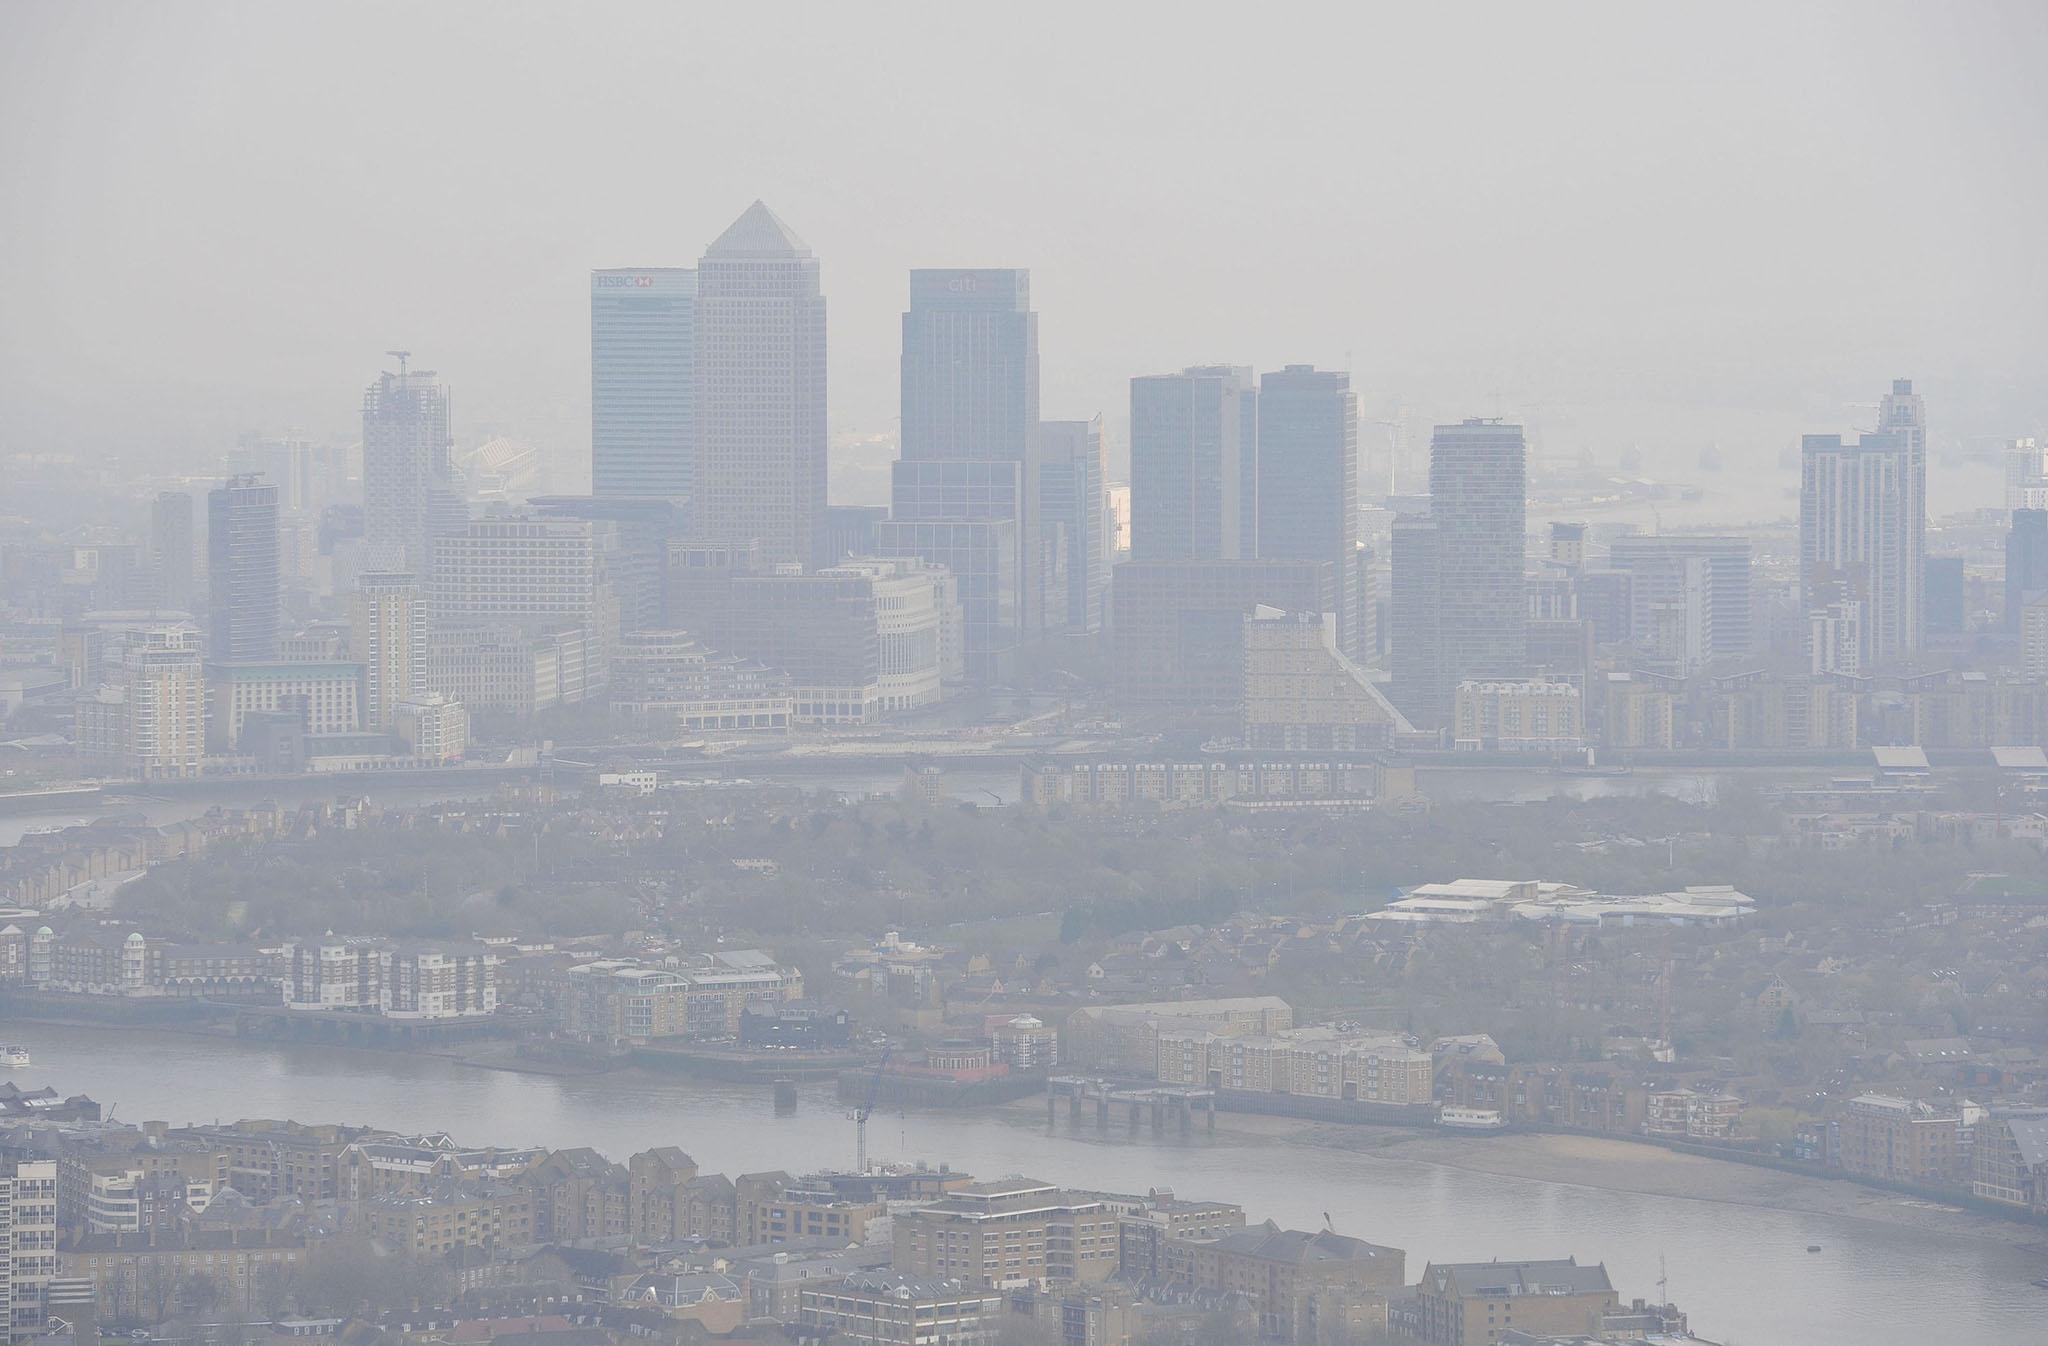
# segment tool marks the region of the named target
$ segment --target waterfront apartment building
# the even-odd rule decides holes
[[[692,269],[656,267],[594,270],[591,274],[591,367],[592,493],[601,497],[653,497],[684,501],[693,494],[697,275]]]
[[[1084,1007],[1069,1016],[1062,1026],[1061,1059],[1077,1069],[1098,1069],[1156,1077],[1160,1058],[1159,1041],[1162,1031],[1195,1029],[1224,1037],[1277,1035],[1293,1027],[1293,1009],[1277,995]]]
[[[1244,1093],[1410,1107],[1428,1106],[1433,1098],[1433,1059],[1392,1034],[1342,1034],[1326,1027],[1291,1029],[1272,1034],[1221,1034],[1200,1026],[1158,1029],[1156,1077],[1163,1083]]]
[[[124,776],[139,780],[197,777],[205,754],[206,684],[198,629],[186,623],[146,627],[127,633],[118,650],[102,661],[102,684],[74,705],[75,731],[81,754],[116,767]]]
[[[289,1009],[373,1014],[394,1019],[436,1020],[487,1017],[497,1009],[496,971],[499,957],[478,945],[394,944],[372,939],[327,937],[323,939],[287,941],[283,947],[282,1003]]]
[[[367,572],[359,576],[357,589],[348,597],[348,659],[362,667],[363,675],[361,723],[366,730],[389,731],[395,727],[394,709],[398,702],[427,693],[428,630],[425,596],[415,576],[403,573]]]
[[[760,545],[770,563],[826,564],[827,380],[827,316],[818,263],[808,246],[758,199],[706,250],[697,269],[694,357],[695,511],[697,535],[707,542]]]
[[[1582,746],[1585,740],[1583,697],[1578,686],[1568,682],[1531,679],[1462,681],[1454,691],[1453,729],[1455,745],[1476,750],[1521,751],[1552,751]]]
[[[893,1267],[897,1272],[916,1277],[952,1279],[978,1289],[993,1289],[1016,1283],[1091,1283],[1107,1279],[1116,1271],[1118,1254],[1117,1215],[1100,1200],[1025,1177],[962,1186],[928,1205],[904,1210],[895,1217]]]
[[[1358,496],[1357,402],[1348,373],[1295,364],[1262,376],[1257,409],[1257,556],[1263,559],[1324,562],[1332,568],[1331,605],[1318,610],[1336,612],[1338,647],[1350,658],[1362,657],[1365,632]]]
[[[1959,1161],[1961,1125],[1956,1114],[1940,1112],[1925,1102],[1878,1094],[1863,1094],[1851,1100],[1839,1121],[1841,1167],[1851,1174],[1888,1181],[1940,1186],[1955,1178]]]
[[[1976,1124],[1971,1151],[1971,1191],[1977,1197],[2038,1215],[2048,1215],[2048,1110],[1999,1109]]]
[[[688,1033],[688,979],[677,969],[641,964],[627,960],[599,960],[570,967],[563,976],[563,1031],[579,1038],[610,1045],[642,1045],[664,1038],[680,1037]]]
[[[1404,1284],[1405,1251],[1324,1230],[1312,1232],[1282,1229],[1270,1219],[1258,1226],[1233,1230],[1218,1237],[1175,1239],[1169,1253],[1175,1285],[1205,1296],[1236,1296],[1249,1304],[1257,1320],[1259,1339],[1282,1342],[1315,1343],[1335,1339],[1365,1339],[1386,1331],[1388,1298],[1400,1294]]]
[[[1882,404],[1879,431],[1847,440],[1838,435],[1807,435],[1802,442],[1801,530],[1801,591],[1803,608],[1809,613],[1846,600],[1862,604],[1861,654],[1864,672],[1920,651],[1924,634],[1925,434],[1924,411],[1908,380],[1897,380]]]
[[[407,353],[397,353],[401,369],[395,373],[386,371],[365,391],[362,416],[365,568],[418,575],[428,574],[433,561],[432,539],[440,532],[460,525],[466,513],[453,468],[449,394],[432,371],[407,369]]]
[[[208,494],[209,654],[214,661],[263,662],[277,657],[282,608],[277,487],[253,475],[234,477]]]
[[[1260,752],[1346,752],[1388,747],[1396,734],[1412,733],[1412,726],[1356,663],[1343,655],[1337,645],[1334,615],[1257,607],[1244,620],[1244,659],[1243,741],[1247,749]]]
[[[1258,555],[1258,387],[1251,368],[1208,365],[1163,375],[1133,377],[1130,383],[1132,559],[1140,561],[1196,561],[1252,558]]]
[[[1621,1305],[1603,1264],[1581,1265],[1573,1258],[1538,1261],[1501,1261],[1460,1264],[1428,1264],[1422,1273],[1417,1289],[1411,1335],[1430,1346],[1492,1346],[1511,1330],[1539,1336],[1577,1337],[1598,1334],[1602,1318]]]

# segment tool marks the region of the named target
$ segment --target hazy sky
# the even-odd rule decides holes
[[[241,428],[345,436],[386,347],[405,346],[452,383],[460,438],[495,428],[587,455],[587,270],[601,265],[684,264],[758,195],[818,251],[831,308],[833,428],[889,432],[907,268],[918,265],[1028,265],[1040,318],[1046,415],[1124,414],[1127,377],[1201,361],[1350,363],[1372,419],[1399,402],[1417,420],[1506,411],[1543,426],[1553,452],[1630,440],[1687,452],[1705,432],[1759,452],[1796,429],[1847,426],[1895,374],[1922,379],[1940,435],[2029,433],[2048,424],[2048,4],[1426,5],[1201,9],[1185,5],[273,4],[0,3],[0,454],[38,447],[216,452]]]

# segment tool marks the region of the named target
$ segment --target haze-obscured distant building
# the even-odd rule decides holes
[[[709,247],[698,264],[695,318],[695,534],[708,543],[758,544],[769,561],[816,565],[826,561],[827,351],[826,301],[820,290],[818,261],[807,247],[766,205],[757,200]]]
[[[1357,403],[1348,373],[1295,365],[1262,376],[1258,402],[1257,485],[1258,502],[1257,555],[1263,560],[1310,560],[1329,564],[1333,581],[1332,603],[1323,610],[1336,613],[1338,646],[1348,657],[1361,658],[1364,643],[1363,572],[1358,507]]]
[[[1141,562],[1246,559],[1257,556],[1258,462],[1258,387],[1251,368],[1232,366],[1210,366],[1131,379],[1132,558]]]
[[[432,539],[439,533],[460,525],[466,514],[453,469],[449,393],[431,370],[410,370],[402,353],[399,372],[384,372],[366,391],[363,403],[363,479],[366,568],[427,575],[433,562]]]
[[[876,552],[944,566],[957,576],[965,624],[967,675],[981,681],[1007,677],[1018,650],[1035,638],[1042,625],[1044,547],[1040,532],[1040,457],[1037,316],[1031,309],[1027,270],[912,270],[909,308],[902,317],[902,455],[892,468],[891,519],[875,529]]]
[[[1332,612],[1336,586],[1331,563],[1305,559],[1158,563],[1130,561],[1116,567],[1112,585],[1114,690],[1119,701],[1127,705],[1190,710],[1236,710],[1243,700],[1245,684],[1244,641],[1245,619],[1260,604],[1295,613]]]
[[[591,334],[592,494],[601,497],[651,497],[685,502],[694,490],[694,452],[697,273],[688,268],[652,267],[593,270],[591,274]]]
[[[1920,651],[1924,631],[1925,411],[1909,380],[1896,380],[1882,404],[1879,430],[1848,441],[1838,435],[1807,435],[1802,442],[1801,538],[1802,606],[1809,613],[1846,600],[1862,604],[1861,657],[1866,670]]]
[[[688,631],[711,650],[752,660],[788,675],[797,723],[866,724],[883,715],[937,704],[943,694],[949,629],[959,622],[948,576],[913,558],[851,558],[808,575],[787,567],[762,569],[760,554],[752,549],[680,546],[671,553],[668,584],[671,628]]]
[[[1410,724],[1370,680],[1364,671],[1337,648],[1333,614],[1293,613],[1260,606],[1245,618],[1242,638],[1244,654],[1243,739],[1248,750],[1294,752],[1355,751],[1389,747],[1395,735],[1413,732]]]
[[[1091,633],[1102,629],[1106,614],[1112,559],[1111,523],[1107,507],[1101,417],[1085,420],[1043,421],[1039,423],[1040,539],[1048,557],[1044,624],[1048,632]]]
[[[369,730],[387,730],[393,727],[392,712],[397,703],[428,691],[428,629],[425,597],[415,575],[373,571],[360,576],[357,590],[350,595],[346,645],[348,658],[363,668],[362,726]]]
[[[209,611],[209,656],[217,662],[260,661],[276,658],[282,614],[277,487],[252,476],[238,476],[210,492],[208,499]]]

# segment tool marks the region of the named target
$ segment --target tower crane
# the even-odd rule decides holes
[[[867,1123],[876,1103],[883,1075],[891,1057],[894,1045],[886,1045],[869,1084],[864,1100],[854,1115],[857,1135],[857,1172],[864,1174],[868,1171],[866,1135]]]

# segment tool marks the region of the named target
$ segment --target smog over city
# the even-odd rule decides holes
[[[2036,3],[1039,5],[13,0],[0,3],[0,1346],[793,1346],[1901,1346],[2048,1339],[2048,8]]]

